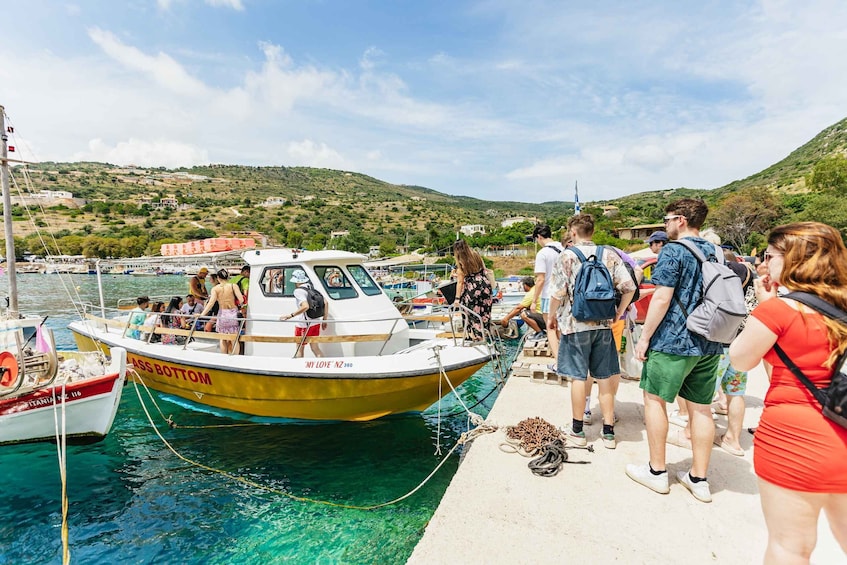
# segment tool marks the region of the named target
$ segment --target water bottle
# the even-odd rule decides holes
[[[625,334],[624,336],[623,334],[621,337],[620,354],[624,354],[626,350],[626,343],[627,343]]]

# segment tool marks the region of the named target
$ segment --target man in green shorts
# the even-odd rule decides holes
[[[664,246],[652,273],[652,280],[656,287],[635,352],[637,358],[645,361],[640,386],[644,391],[645,418],[649,448],[649,463],[645,465],[627,465],[626,474],[635,481],[659,493],[669,493],[669,486],[666,465],[666,442],[668,430],[666,403],[672,403],[677,395],[686,401],[691,425],[692,463],[690,470],[679,472],[676,479],[702,502],[711,502],[710,489],[706,478],[715,430],[711,407],[716,381],[716,370],[722,349],[722,344],[709,341],[687,329],[685,311],[691,312],[702,297],[702,273],[698,259],[684,246],[670,244]],[[685,238],[692,240],[707,257],[716,255],[715,246],[700,237],[699,231],[708,213],[707,205],[700,199],[682,199],[667,205],[664,220],[670,241]]]

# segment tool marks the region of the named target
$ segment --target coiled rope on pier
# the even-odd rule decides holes
[[[564,463],[581,464],[588,464],[588,461],[569,461],[566,449],[584,449],[590,452],[594,451],[593,446],[565,446],[566,439],[559,428],[539,417],[525,419],[513,426],[506,427],[506,442],[500,444],[500,450],[508,452],[516,452],[525,457],[539,456],[528,463],[529,468],[534,475],[545,477],[551,477],[557,475]]]

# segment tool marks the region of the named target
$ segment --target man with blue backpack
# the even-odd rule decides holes
[[[557,373],[571,378],[572,425],[567,432],[568,441],[583,447],[587,442],[583,426],[583,411],[585,403],[586,380],[589,374],[597,381],[603,422],[602,440],[605,447],[611,449],[616,447],[614,428],[614,393],[620,371],[620,366],[610,324],[622,316],[635,293],[636,287],[620,256],[610,247],[598,246],[593,243],[594,221],[590,214],[580,214],[569,219],[568,226],[574,245],[561,253],[552,270],[550,311],[547,320],[548,333],[559,330],[561,334],[557,359]],[[618,304],[615,295],[616,288],[622,297]]]
[[[745,313],[741,280],[723,264],[723,256],[716,257],[720,248],[702,238],[699,232],[709,211],[703,200],[684,198],[666,205],[664,221],[670,241],[662,250],[651,277],[656,287],[635,352],[636,358],[645,361],[640,386],[644,391],[644,406],[650,459],[646,465],[626,465],[626,474],[634,481],[661,494],[670,492],[666,462],[666,443],[668,428],[666,405],[678,395],[687,403],[691,432],[692,460],[691,469],[677,473],[677,480],[702,502],[711,502],[710,488],[706,479],[715,430],[711,407],[716,381],[716,370],[724,343],[731,342]]]

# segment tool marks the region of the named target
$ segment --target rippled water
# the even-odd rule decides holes
[[[73,563],[403,563],[413,551],[458,465],[457,452],[419,492],[401,503],[371,512],[296,501],[279,494],[265,492],[188,464],[168,450],[150,428],[132,385],[127,385],[111,435],[97,445],[68,447],[68,488],[70,503],[70,548]],[[434,453],[438,433],[446,454],[467,424],[464,416],[442,418],[439,433],[437,411],[434,407],[423,413],[365,423],[295,424],[242,427],[160,429],[167,440],[185,457],[293,495],[342,504],[365,506],[392,500],[414,489],[444,457]],[[0,563],[61,563],[61,490],[55,446],[48,444],[0,447]],[[60,345],[72,348],[73,340],[65,325],[76,318],[55,275],[26,275],[19,277],[20,305],[23,312],[46,314]],[[185,294],[185,277],[136,278],[121,276],[104,278],[106,300],[141,294]],[[206,426],[235,423],[231,420],[187,409],[154,394],[164,413],[181,425]],[[492,391],[495,380],[488,367],[460,388],[465,403],[472,404]],[[72,286],[92,301],[97,295],[95,276],[74,276]],[[459,403],[449,398],[442,408],[444,413],[461,413]],[[495,394],[473,410],[486,416]],[[155,417],[159,417],[148,398],[144,399]]]

